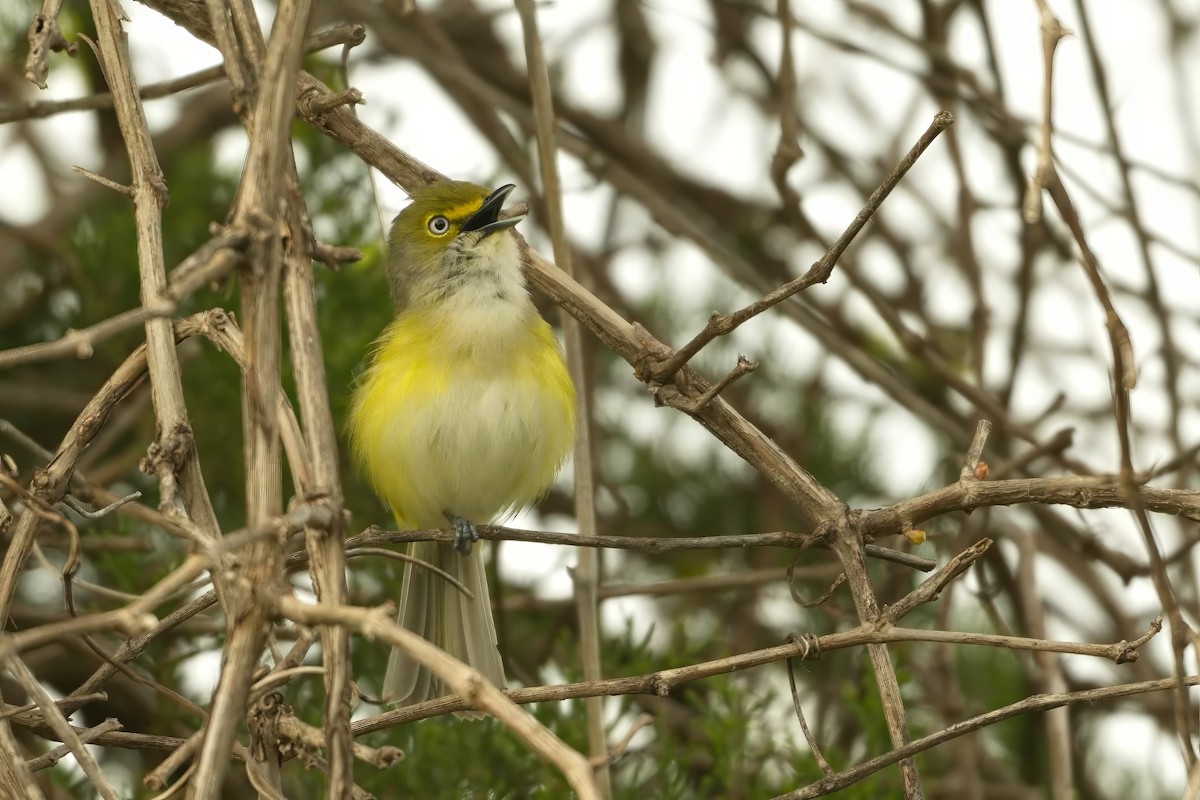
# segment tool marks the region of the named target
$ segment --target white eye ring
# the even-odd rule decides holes
[[[448,232],[450,225],[448,220],[445,216],[437,215],[431,218],[428,223],[428,230],[433,234],[439,236],[443,235]]]

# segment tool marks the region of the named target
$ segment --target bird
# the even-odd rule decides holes
[[[492,523],[534,503],[544,494],[567,458],[575,437],[575,392],[556,333],[535,308],[525,282],[518,243],[512,229],[523,216],[499,217],[513,184],[492,191],[471,182],[443,180],[415,189],[390,228],[386,269],[395,317],[375,342],[368,363],[353,388],[348,417],[349,447],[360,472],[390,509],[400,529],[454,528],[454,542],[418,542],[406,545],[408,556],[453,576],[472,593],[470,598],[443,576],[406,560],[398,603],[397,623],[475,668],[497,688],[507,688],[481,555],[476,525]],[[382,700],[402,708],[450,693],[444,682],[395,647],[391,652],[382,687]],[[483,713],[467,712],[460,716],[479,719]]]

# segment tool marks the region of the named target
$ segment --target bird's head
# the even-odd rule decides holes
[[[413,190],[410,195],[411,203],[394,219],[389,238],[388,271],[393,297],[400,307],[431,298],[439,299],[479,274],[500,269],[520,269],[514,238],[506,232],[524,218],[520,215],[498,219],[505,201],[515,186],[509,184],[492,191],[482,186],[463,181],[441,181]]]

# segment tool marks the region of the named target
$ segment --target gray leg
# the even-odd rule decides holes
[[[473,545],[479,538],[479,534],[472,522],[462,517],[448,513],[446,513],[447,520],[453,525],[455,531],[454,548],[463,555],[470,555]]]

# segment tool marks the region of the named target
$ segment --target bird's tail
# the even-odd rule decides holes
[[[409,555],[443,570],[466,586],[474,598],[469,598],[457,587],[442,576],[421,566],[406,562],[398,614],[398,624],[419,635],[480,672],[492,683],[501,689],[507,688],[492,614],[487,580],[481,554],[477,550],[465,556],[457,552],[451,544],[439,542],[416,542],[408,547]],[[399,706],[409,706],[450,693],[451,689],[428,670],[397,649],[392,649],[383,686],[383,699]],[[474,719],[484,716],[477,712],[463,712],[460,717]]]

